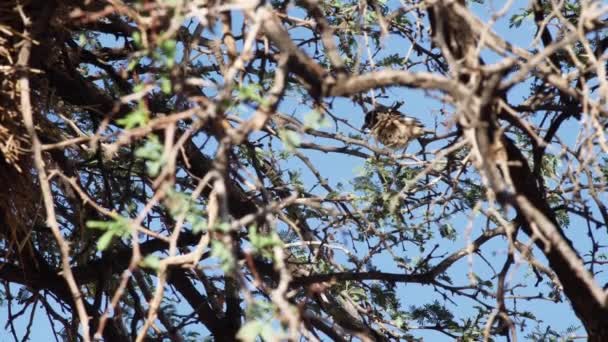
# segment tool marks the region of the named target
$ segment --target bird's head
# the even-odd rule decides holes
[[[365,120],[364,124],[361,129],[363,131],[371,129],[378,123],[378,121],[385,117],[389,117],[392,115],[399,115],[397,111],[398,108],[403,105],[404,102],[398,101],[390,107],[377,103],[375,104],[374,109],[366,113]]]
[[[377,110],[374,110],[367,112],[365,116],[365,120],[363,125],[361,128],[362,131],[368,130],[373,128],[377,122],[379,114]]]

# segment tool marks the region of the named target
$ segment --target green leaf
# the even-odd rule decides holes
[[[160,266],[160,258],[152,254],[145,256],[145,258],[140,262],[140,266],[150,268],[154,270],[158,270]]]
[[[173,56],[175,55],[176,51],[177,42],[175,40],[171,39],[166,39],[168,40],[164,40],[161,44],[161,48],[163,52],[164,53],[168,56],[174,57]]]
[[[279,236],[275,231],[269,234],[260,234],[255,226],[251,226],[249,229],[249,238],[252,245],[256,253],[262,253],[269,257],[272,257],[272,253],[269,253],[273,247],[282,245],[282,241]]]
[[[79,43],[78,41],[79,46],[84,47],[87,42],[87,38],[85,34],[83,33],[82,32],[79,36]]]
[[[216,224],[214,228],[215,230],[223,233],[227,233],[230,232],[231,228],[231,226],[230,224],[226,222],[221,222],[223,223]]]
[[[130,235],[129,220],[123,217],[116,215],[112,220],[104,221],[98,221],[92,220],[87,222],[86,224],[88,228],[108,231],[112,232],[117,235],[122,236]]]
[[[167,192],[167,196],[164,202],[172,217],[175,218],[188,213],[190,210],[191,205],[191,201],[190,196],[185,193],[172,189]]]
[[[107,231],[99,238],[97,244],[97,248],[99,251],[103,251],[107,249],[111,242],[115,234],[113,231]]]
[[[404,318],[403,320],[402,316],[398,316],[394,321],[393,319],[393,323],[396,327],[400,328],[403,328],[405,323]]]
[[[286,150],[292,150],[300,145],[301,141],[301,139],[300,135],[296,132],[291,130],[282,129],[277,133],[279,133],[279,137],[285,146]]]
[[[145,89],[145,85],[144,83],[141,83],[134,85],[133,90],[135,93],[143,91]]]
[[[240,340],[247,342],[254,342],[259,335],[261,334],[264,329],[264,323],[256,320],[245,323],[242,327],[241,327],[236,337]]]
[[[139,58],[135,58],[130,60],[128,65],[127,68],[128,71],[133,71],[137,65],[138,65],[140,61]]]
[[[186,216],[186,220],[191,223],[192,227],[192,232],[195,234],[205,231],[207,227],[207,221],[199,214],[190,213]]]
[[[509,22],[509,27],[511,28],[515,27],[517,28],[521,26],[525,19],[533,19],[533,15],[531,10],[526,10],[521,13],[513,15],[510,19]]]
[[[128,114],[124,117],[115,121],[120,125],[127,129],[131,129],[135,127],[141,127],[146,125],[149,120],[149,112],[144,102],[140,101],[137,109]]]
[[[161,85],[161,89],[166,95],[171,94],[172,89],[172,85],[171,80],[165,77],[161,77],[160,81]]]
[[[349,289],[348,292],[349,297],[350,297],[356,301],[363,300],[365,297],[366,299],[366,293],[364,289],[359,287],[353,287]]]
[[[137,48],[141,48],[142,46],[142,36],[140,32],[138,31],[134,31],[132,35],[133,42]]]
[[[261,91],[261,86],[257,84],[247,84],[237,88],[237,97],[242,100],[249,101],[257,102],[258,103],[262,103],[264,98],[260,95]]]
[[[229,249],[222,243],[218,241],[213,241],[211,244],[211,256],[218,259],[221,267],[224,272],[229,273],[234,269],[235,261],[234,257]]]
[[[267,323],[263,323],[261,329],[260,333],[260,337],[265,341],[271,341],[276,335],[270,323],[269,322]]]
[[[177,43],[175,40],[171,39],[167,39],[160,43],[160,48],[165,64],[168,68],[172,68],[173,67],[175,63],[175,59]]]
[[[119,237],[130,237],[131,229],[130,224],[130,220],[116,214],[111,220],[105,221],[97,221],[95,220],[87,221],[86,226],[91,229],[101,230],[105,232],[98,240],[97,248],[101,251],[107,249],[112,240],[114,236]]]
[[[93,229],[106,230],[108,229],[109,223],[108,221],[104,221],[90,220],[91,221],[87,221],[86,224],[87,228]]]
[[[150,176],[154,177],[158,175],[163,165],[164,164],[160,161],[148,161],[147,163],[146,161],[147,172]]]
[[[456,231],[453,226],[449,223],[447,223],[443,225],[439,229],[441,237],[451,239],[449,240],[455,241],[456,239]]]
[[[303,123],[305,128],[315,129],[316,130],[320,128],[329,127],[331,127],[331,124],[329,120],[323,115],[316,111],[312,111],[307,114],[304,117]]]
[[[139,148],[135,151],[135,156],[146,160],[147,171],[150,176],[155,177],[159,172],[161,168],[164,164],[164,160],[162,159],[163,151],[163,145],[160,144],[159,139],[154,135],[150,135],[143,146]]]

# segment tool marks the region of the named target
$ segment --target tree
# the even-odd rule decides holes
[[[0,183],[0,269],[2,310],[8,318],[6,326],[15,340],[27,340],[36,317],[47,317],[52,335],[61,340],[199,340],[205,336],[217,341],[272,339],[395,341],[441,336],[461,340],[559,339],[582,334],[591,341],[608,341],[608,303],[604,289],[608,219],[606,204],[608,88],[605,65],[608,57],[607,5],[599,1],[533,1],[496,8],[491,1],[326,1],[86,0],[8,0],[0,5]],[[404,150],[388,149],[360,129],[365,112],[389,106],[417,117],[430,132]],[[582,329],[549,326],[535,304],[568,302],[562,315],[576,315]],[[418,295],[422,289],[432,290],[433,296]]]

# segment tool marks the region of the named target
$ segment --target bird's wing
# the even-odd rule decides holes
[[[416,118],[404,115],[402,115],[402,119],[404,122],[405,123],[409,125],[414,125],[422,127],[424,127],[424,126],[420,120]]]

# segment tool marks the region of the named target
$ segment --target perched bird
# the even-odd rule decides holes
[[[427,133],[432,132],[425,129],[421,122],[414,118],[405,116],[394,108],[390,108],[382,106],[367,113],[365,117],[365,122],[361,130],[369,129],[372,136],[385,146],[397,149],[402,148],[406,148],[408,144],[412,139],[416,139]]]

